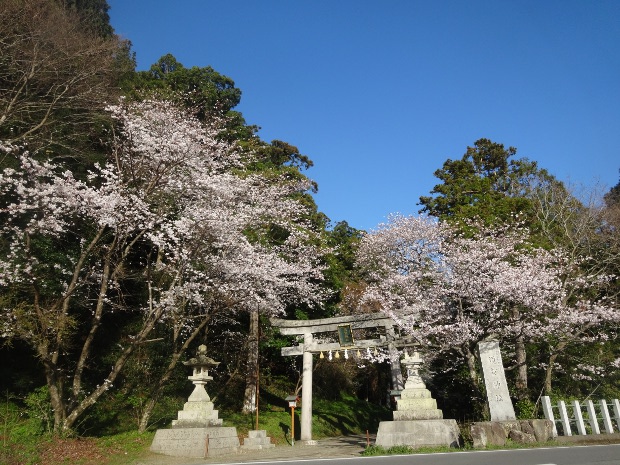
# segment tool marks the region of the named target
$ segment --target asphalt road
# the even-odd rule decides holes
[[[306,465],[620,465],[620,444],[607,443],[598,445],[573,445],[542,448],[520,449],[488,451],[471,451],[425,454],[399,455],[364,457],[360,456],[368,441],[364,436],[348,436],[348,437],[320,439],[314,447],[297,444],[293,447],[283,446],[257,451],[245,451],[238,454],[203,459],[195,458],[167,457],[156,453],[131,465],[209,465],[224,464],[228,465],[273,464],[283,465],[296,463]]]
[[[607,465],[620,465],[620,445],[606,445],[604,446],[582,446],[560,447],[541,449],[530,449],[495,451],[474,451],[439,454],[371,457],[357,459],[360,465],[472,465]],[[335,459],[329,463],[335,465],[355,465],[349,460],[341,460]],[[310,465],[312,461],[303,463]]]
[[[306,465],[620,465],[620,445],[601,445],[599,446],[579,446],[497,451],[478,451],[426,454],[379,456],[371,457],[344,457],[328,459],[324,458],[315,459],[277,460],[258,462],[252,463],[267,464],[271,463],[281,465],[299,463]]]

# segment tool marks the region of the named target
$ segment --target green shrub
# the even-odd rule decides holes
[[[363,456],[375,456],[388,455],[388,453],[384,447],[375,445],[369,445],[362,453]]]
[[[527,399],[522,399],[517,401],[515,405],[516,413],[518,419],[532,419],[536,418],[536,405],[531,400]]]

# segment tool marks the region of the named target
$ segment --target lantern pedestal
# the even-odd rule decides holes
[[[214,405],[207,393],[204,387],[207,381],[213,378],[207,377],[200,373],[189,378],[196,385],[194,390],[186,402],[182,411],[178,411],[178,419],[172,421],[172,428],[205,428],[213,426],[222,426],[222,419],[218,418],[218,410],[214,410]]]

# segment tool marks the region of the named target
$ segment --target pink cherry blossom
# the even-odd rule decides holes
[[[180,337],[190,338],[207,320],[213,306],[221,308],[224,301],[231,312],[260,308],[262,312],[276,314],[293,302],[321,302],[322,258],[315,232],[305,220],[311,212],[292,195],[309,189],[309,181],[253,173],[245,168],[252,154],[241,157],[235,145],[218,138],[221,121],[201,122],[166,102],[148,101],[110,106],[109,110],[116,122],[108,163],[93,166],[83,180],[53,162],[42,162],[24,150],[0,143],[0,149],[20,159],[20,170],[5,169],[0,175],[2,257],[0,261],[0,289],[16,297],[14,303],[0,307],[0,327],[4,338],[19,338],[29,343],[43,362],[54,409],[56,428],[67,429],[112,385],[133,352],[159,324]],[[93,344],[107,315],[114,312],[140,312],[142,326],[123,336],[119,354],[109,372],[95,389],[84,392],[83,375],[92,357]],[[277,245],[270,242],[269,227],[277,226],[288,233]],[[64,348],[70,345],[77,355],[73,360]],[[71,382],[65,383],[59,373],[71,373]],[[126,293],[134,293],[129,306]],[[84,338],[75,338],[77,327]]]
[[[603,299],[588,300],[586,290],[594,290],[605,277],[589,276],[580,272],[580,267],[561,250],[546,250],[528,245],[528,231],[525,227],[509,226],[498,229],[490,229],[477,225],[477,232],[471,238],[431,218],[392,216],[388,222],[363,237],[356,260],[368,284],[360,303],[381,308],[427,349],[429,358],[443,352],[457,353],[466,358],[474,355],[476,342],[489,338],[499,339],[505,351],[511,352],[516,345],[526,342],[544,342],[578,337],[585,342],[584,329],[620,322],[620,312]],[[600,340],[601,333],[594,338]]]

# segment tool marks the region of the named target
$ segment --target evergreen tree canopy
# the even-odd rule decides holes
[[[531,204],[526,195],[529,188],[533,182],[548,181],[554,180],[546,171],[539,169],[536,162],[523,158],[514,160],[517,150],[513,147],[505,148],[503,144],[493,142],[484,138],[476,141],[473,147],[469,147],[461,159],[457,160],[448,159],[434,174],[442,183],[435,186],[431,192],[432,196],[421,196],[419,204],[424,207],[419,211],[436,217],[442,220],[457,221],[467,219],[480,218],[487,224],[494,224],[500,222],[512,221],[517,214],[529,214]]]
[[[225,116],[227,120],[226,130],[222,136],[229,141],[250,139],[256,132],[258,128],[254,126],[248,126],[240,113],[233,110],[240,102],[242,91],[236,87],[232,79],[219,73],[209,66],[203,67],[194,66],[186,69],[172,54],[165,54],[147,70],[136,73],[133,81],[126,83],[125,90],[134,98],[154,98],[172,101],[193,112],[197,118],[204,121],[209,116]]]
[[[91,29],[93,33],[104,38],[109,38],[114,35],[114,31],[110,23],[110,18],[108,12],[110,8],[106,0],[60,0],[61,3],[69,9],[77,12],[83,25]]]

